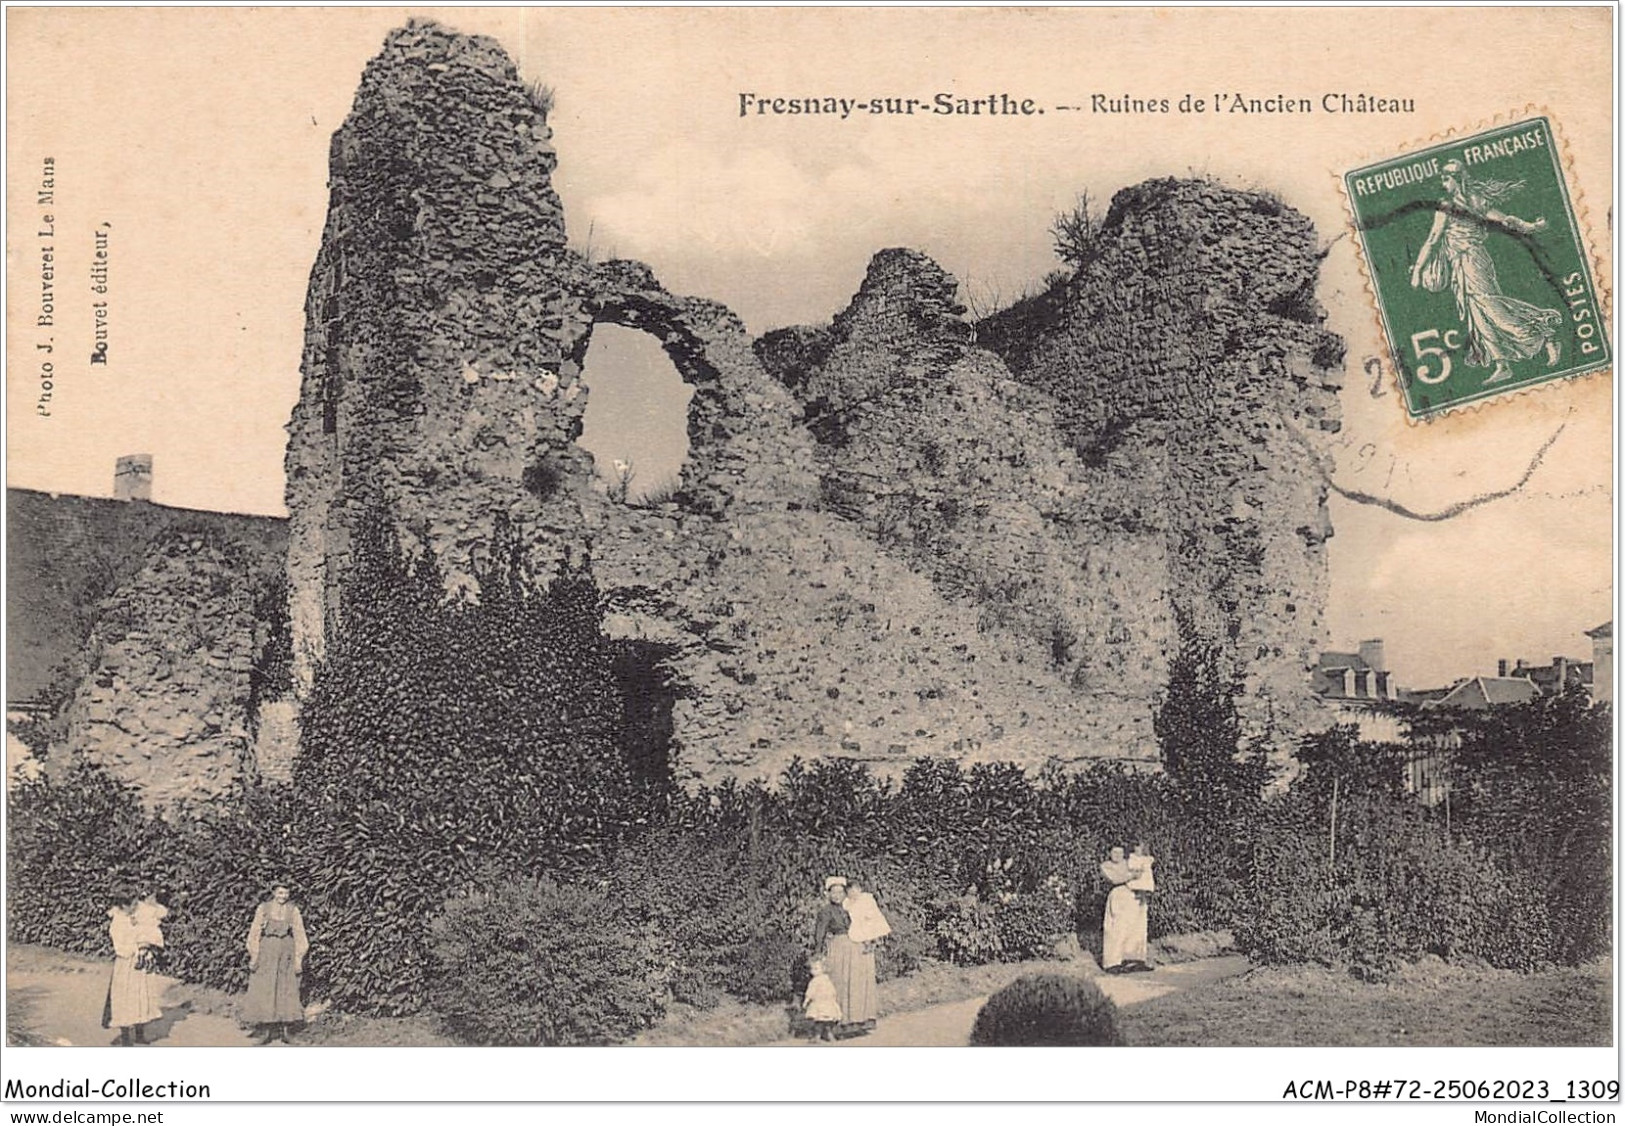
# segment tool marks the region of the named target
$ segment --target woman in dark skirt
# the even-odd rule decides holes
[[[251,976],[240,1014],[246,1023],[263,1027],[260,1043],[268,1043],[275,1037],[287,1043],[287,1025],[303,1023],[304,1013],[300,995],[300,981],[304,959],[309,947],[299,908],[290,901],[289,887],[279,884],[273,890],[271,899],[258,905],[246,942],[250,960]]]

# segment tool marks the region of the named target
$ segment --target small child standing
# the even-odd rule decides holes
[[[812,975],[805,993],[803,1008],[805,1015],[815,1025],[816,1039],[833,1042],[835,1027],[842,1017],[834,983],[827,973],[824,959],[814,959],[809,966]]]

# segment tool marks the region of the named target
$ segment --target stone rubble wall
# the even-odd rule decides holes
[[[286,565],[287,521],[283,518],[193,510],[163,505],[8,488],[6,492],[6,567],[8,587],[6,658],[8,703],[36,703],[60,690],[62,669],[80,661],[100,601],[141,569],[152,541],[176,529],[210,532],[241,550],[260,576],[280,575]]]
[[[1261,737],[1281,756],[1292,736],[1313,726],[1316,713],[1307,673],[1321,644],[1328,584],[1325,543],[1332,533],[1324,487],[1305,446],[1340,427],[1343,341],[1323,328],[1324,313],[1315,298],[1320,252],[1311,222],[1268,194],[1227,189],[1209,181],[1152,181],[1117,194],[1084,267],[1052,290],[984,322],[978,337],[1006,357],[1018,379],[1053,396],[1068,440],[1095,471],[1085,484],[1122,489],[1131,509],[1159,512],[1167,566],[1161,577],[1172,612],[1221,647],[1244,685],[1240,702],[1246,735]],[[1167,629],[1135,639],[1140,658],[1162,676],[1172,637]]]
[[[251,563],[228,542],[204,532],[175,531],[153,540],[138,571],[100,603],[86,648],[87,670],[66,710],[66,739],[52,750],[54,767],[82,756],[139,789],[146,804],[160,808],[180,801],[205,800],[228,793],[254,772],[252,683],[256,662],[255,590]]]
[[[25,704],[30,740],[49,745],[47,760],[57,770],[85,756],[137,787],[151,806],[218,796],[258,769],[254,747],[264,744],[266,714],[289,705],[280,668],[284,606],[279,605],[286,560],[286,521],[279,518],[199,511],[159,505],[8,489],[8,692],[13,703]]]
[[[304,685],[337,619],[351,536],[369,507],[389,512],[408,548],[435,553],[451,592],[475,596],[477,566],[504,521],[516,528],[540,570],[564,554],[589,553],[614,633],[662,647],[676,687],[674,754],[685,781],[775,775],[793,756],[848,755],[890,774],[924,753],[1038,765],[1048,758],[1154,760],[1150,708],[1165,681],[1178,616],[1223,643],[1245,679],[1248,723],[1265,734],[1294,712],[1324,602],[1325,498],[1278,427],[1278,416],[1313,430],[1335,427],[1335,344],[1313,316],[1314,239],[1306,221],[1262,197],[1169,180],[1120,194],[1094,260],[1072,281],[977,326],[965,321],[953,278],[914,250],[882,251],[853,302],[827,326],[782,330],[753,342],[736,316],[715,302],[671,294],[637,262],[589,263],[566,250],[545,116],[496,45],[419,23],[392,34],[366,72],[351,116],[333,140],[332,208],[310,291],[303,388],[289,438],[290,576],[297,682]],[[581,366],[595,322],[651,332],[694,392],[688,414],[689,454],[672,501],[652,507],[614,503],[592,486],[592,457],[576,445],[588,393]]]

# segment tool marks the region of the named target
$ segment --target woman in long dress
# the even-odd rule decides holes
[[[821,905],[815,920],[812,956],[824,958],[827,973],[835,987],[837,1002],[842,1013],[841,1030],[867,1032],[869,1027],[862,1022],[873,1017],[873,981],[868,982],[867,991],[860,979],[863,970],[859,963],[859,946],[850,939],[851,917],[843,905],[847,888],[846,877],[830,876],[824,880],[826,902]],[[863,1004],[866,991],[869,1017],[857,1016]]]
[[[1542,307],[1503,294],[1494,262],[1485,244],[1487,236],[1495,228],[1526,236],[1545,228],[1544,217],[1529,221],[1498,211],[1493,205],[1522,185],[1486,179],[1471,180],[1460,161],[1448,160],[1442,167],[1441,185],[1447,193],[1413,266],[1410,285],[1438,293],[1449,286],[1468,340],[1467,363],[1493,369],[1485,384],[1512,379],[1511,363],[1527,359],[1545,350],[1548,367],[1558,362],[1560,348],[1555,338],[1564,318],[1558,309]]]
[[[156,964],[152,949],[153,934],[157,929],[157,922],[138,917],[142,901],[140,895],[120,893],[109,911],[109,935],[115,956],[103,1013],[103,1028],[119,1028],[118,1045],[146,1044],[145,1025],[161,1017],[160,990],[153,971]],[[163,944],[160,933],[156,945]]]
[[[872,894],[853,881],[849,884],[843,905],[850,918],[848,937],[857,947],[853,960],[851,994],[852,1007],[846,1018],[851,1023],[863,1026],[865,1032],[875,1027],[878,1012],[876,963],[874,944],[892,931]]]
[[[1102,876],[1113,886],[1107,898],[1103,920],[1102,968],[1109,973],[1123,973],[1146,963],[1146,909],[1137,892],[1128,885],[1136,878],[1136,872],[1130,865],[1121,846],[1115,846],[1100,867]]]
[[[299,908],[291,902],[289,887],[279,884],[273,890],[271,899],[258,905],[246,942],[250,960],[251,976],[240,1014],[246,1023],[263,1027],[260,1043],[269,1043],[274,1037],[288,1043],[287,1025],[303,1023],[304,1011],[300,996],[300,982],[303,964],[309,945]]]

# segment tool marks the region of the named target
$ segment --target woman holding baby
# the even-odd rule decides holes
[[[839,1009],[838,1028],[849,1034],[863,1035],[874,1028],[877,1015],[876,971],[873,944],[891,931],[872,894],[842,876],[829,876],[824,879],[825,902],[821,905],[815,920],[812,958],[823,960],[825,973],[834,987],[835,1002]]]

